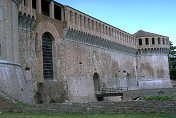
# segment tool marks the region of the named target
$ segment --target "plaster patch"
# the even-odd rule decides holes
[[[1,5],[0,8],[0,20],[3,20],[3,9]]]

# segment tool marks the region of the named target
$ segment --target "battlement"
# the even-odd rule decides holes
[[[93,36],[107,40],[113,42],[123,45],[128,46],[126,47],[136,48],[136,40],[135,36],[132,35],[115,27],[108,24],[104,22],[90,16],[79,11],[68,6],[65,6],[65,18],[68,24],[68,27],[66,28],[77,30],[75,31],[83,32],[87,34],[93,35]]]
[[[164,49],[168,49],[170,48],[169,43],[169,37],[156,34],[148,32],[147,32],[140,30],[134,34],[136,36],[137,42],[137,48],[140,50],[155,50]]]
[[[31,17],[32,19],[36,19],[38,13],[39,14],[46,15],[46,16],[62,21],[66,21],[66,25],[67,24],[65,28],[70,29],[87,34],[93,36],[97,38],[103,39],[111,42],[121,44],[119,45],[124,45],[131,48],[135,48],[136,50],[137,45],[135,36],[132,35],[115,27],[108,24],[93,17],[79,11],[75,9],[68,6],[65,6],[53,1],[48,1],[42,0],[44,1],[38,0],[26,0],[24,1],[23,1],[19,8],[20,14],[24,15],[25,16]]]

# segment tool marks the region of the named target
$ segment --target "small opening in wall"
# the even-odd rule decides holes
[[[25,68],[26,71],[30,71],[30,68],[28,67]]]
[[[165,45],[165,39],[163,37],[163,45]]]
[[[148,38],[145,38],[145,41],[146,45],[149,45],[149,41]]]
[[[59,5],[54,5],[54,9],[55,19],[60,20],[61,20],[61,7],[57,6]]]
[[[45,0],[42,0],[42,4],[41,2],[42,6],[42,13],[43,15],[50,16],[49,9],[49,1]]]
[[[82,65],[82,62],[81,62],[78,64]]]
[[[26,0],[24,0],[24,6],[26,6]]]
[[[123,73],[127,73],[126,72],[124,69]]]
[[[160,38],[158,38],[158,44],[160,44]]]
[[[142,45],[142,39],[139,39],[139,45]]]
[[[155,38],[152,38],[152,43],[154,46],[155,42]]]
[[[35,9],[36,9],[36,0],[32,0],[32,8]]]
[[[104,101],[104,98],[102,97],[97,97],[97,101]]]

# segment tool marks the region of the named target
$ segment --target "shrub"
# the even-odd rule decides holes
[[[150,100],[175,100],[176,98],[174,97],[169,96],[165,95],[160,95],[162,96],[155,96],[145,97],[142,99],[147,101]]]

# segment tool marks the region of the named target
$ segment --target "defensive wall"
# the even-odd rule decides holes
[[[58,102],[62,102],[66,101],[84,103],[93,102],[97,102],[96,93],[100,92],[103,88],[116,88],[125,87],[130,90],[160,88],[168,88],[172,87],[169,75],[168,63],[169,37],[140,31],[133,35],[126,32],[72,8],[58,3],[54,1],[42,0],[23,0],[21,4],[19,5],[9,0],[6,4],[0,3],[0,6],[3,6],[4,12],[9,15],[2,14],[4,18],[0,22],[0,26],[3,31],[3,35],[1,37],[2,52],[0,57],[1,73],[1,89],[20,101],[33,104],[34,103],[48,103],[53,101]],[[121,97],[105,97],[104,101],[119,101]],[[5,23],[10,19],[9,24]]]

